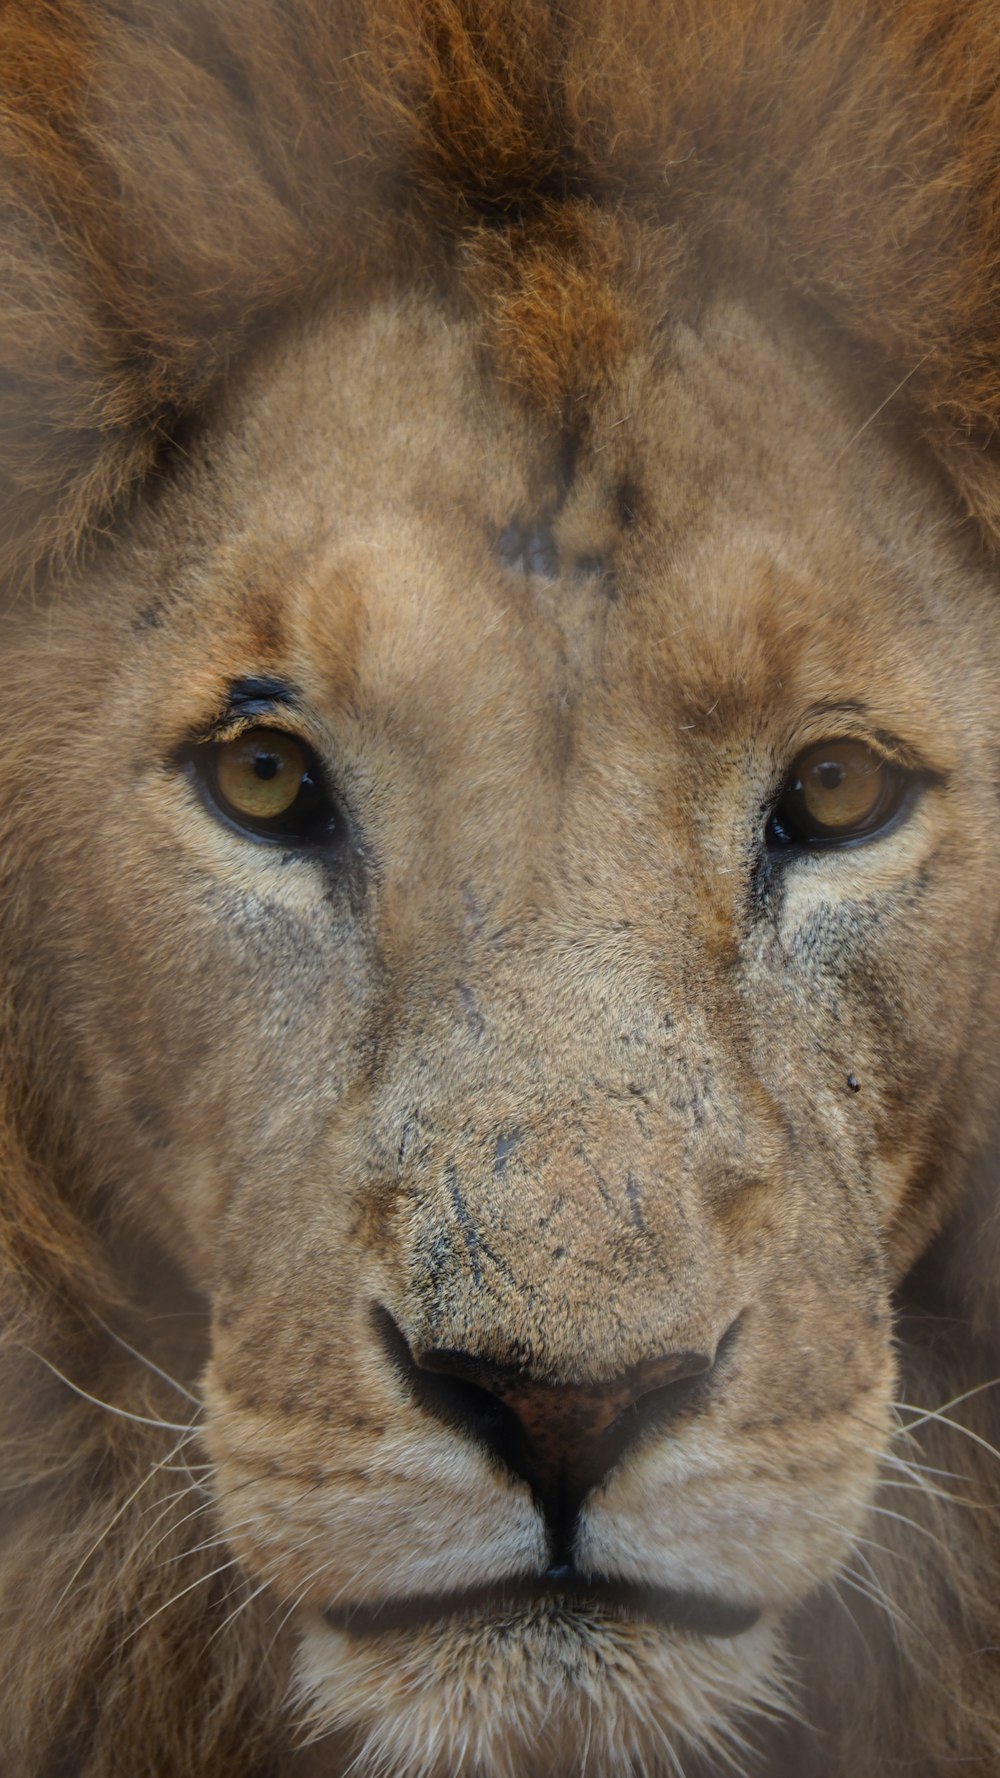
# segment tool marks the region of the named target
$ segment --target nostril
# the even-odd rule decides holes
[[[673,1354],[674,1375],[656,1378],[656,1360],[644,1374],[641,1370],[634,1378],[632,1399],[607,1430],[606,1437],[615,1448],[616,1458],[641,1434],[650,1431],[662,1430],[707,1399],[723,1374],[741,1327],[742,1317],[738,1315],[720,1338],[713,1355],[693,1351]]]
[[[706,1394],[706,1385],[712,1370],[712,1363],[708,1362],[667,1383],[649,1389],[626,1405],[607,1427],[593,1449],[588,1472],[593,1486],[617,1464],[624,1455],[643,1435],[666,1431],[673,1423],[681,1420],[696,1408],[700,1398]]]
[[[648,1387],[637,1384],[633,1398],[622,1410],[607,1430],[607,1436],[624,1448],[641,1431],[663,1426],[682,1415],[697,1399],[714,1367],[712,1358],[707,1354],[693,1352],[678,1355],[680,1360],[675,1375],[663,1381],[649,1383]]]
[[[516,1414],[494,1393],[455,1371],[463,1355],[444,1350],[416,1354],[392,1316],[381,1304],[372,1309],[372,1323],[379,1342],[397,1375],[424,1410],[446,1425],[478,1438],[520,1475],[528,1458],[521,1424]]]

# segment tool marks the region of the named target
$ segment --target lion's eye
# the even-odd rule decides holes
[[[290,736],[265,729],[252,729],[231,742],[218,746],[215,758],[215,777],[218,790],[232,811],[239,816],[268,821],[286,815],[300,798],[309,778],[308,756],[300,743]]]
[[[872,837],[883,830],[900,809],[911,775],[859,740],[837,739],[810,746],[796,759],[769,826],[769,840],[780,846],[799,844],[842,844]]]
[[[198,744],[186,754],[209,804],[250,837],[275,839],[292,844],[312,844],[331,837],[338,823],[338,814],[326,790],[319,765],[309,748],[297,738],[276,729],[260,726],[242,732],[232,740]]]

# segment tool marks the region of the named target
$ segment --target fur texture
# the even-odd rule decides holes
[[[2,1764],[17,1778],[339,1778],[349,1770],[428,1778],[717,1772],[733,1758],[774,1778],[1000,1772],[996,1498],[995,948],[1000,366],[1000,123],[993,2],[789,0],[321,4],[319,0],[7,0],[0,11],[0,159],[7,254],[0,283],[0,572],[9,677],[0,728],[10,792],[0,810],[0,1235],[5,1295]],[[484,1352],[538,1389],[592,1389],[661,1350],[709,1350],[729,1331],[736,1359],[683,1434],[622,1464],[581,1518],[577,1561],[760,1608],[745,1636],[693,1638],[594,1610],[359,1637],[325,1619],[337,1598],[446,1592],[545,1566],[544,1534],[526,1491],[408,1397],[370,1318],[375,1303],[412,1349]],[[334,873],[233,836],[191,788],[243,681],[275,685],[255,719],[292,727],[336,778],[353,840]],[[802,748],[846,730],[920,781],[887,837],[768,875],[765,818]]]
[[[367,291],[458,259],[484,304],[510,381],[571,423],[608,351],[620,350],[619,318],[602,295],[602,261],[628,251],[619,227],[633,215],[654,223],[662,256],[685,266],[695,301],[711,266],[747,267],[811,298],[873,358],[884,395],[906,378],[898,400],[947,460],[985,523],[994,515],[992,439],[997,425],[997,117],[991,0],[945,9],[935,0],[910,0],[902,8],[751,0],[708,6],[588,2],[563,11],[547,4],[407,6],[223,3],[115,7],[8,1],[3,14],[5,227],[13,248],[2,311],[4,550],[9,575],[71,550],[129,494],[255,336],[329,285]]]

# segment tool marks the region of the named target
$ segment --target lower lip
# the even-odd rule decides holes
[[[587,1578],[570,1570],[555,1570],[544,1576],[443,1595],[420,1595],[328,1608],[323,1615],[332,1628],[363,1636],[412,1629],[464,1616],[505,1619],[543,1603],[570,1611],[643,1620],[662,1626],[715,1638],[732,1638],[751,1628],[761,1615],[756,1608],[700,1595],[626,1582],[611,1583]]]

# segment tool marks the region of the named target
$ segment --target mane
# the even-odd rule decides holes
[[[476,297],[504,378],[564,418],[585,403],[598,366],[629,329],[608,298],[607,265],[634,266],[636,229],[656,238],[660,259],[696,292],[722,274],[761,277],[810,301],[871,358],[873,387],[902,403],[988,529],[1000,526],[994,438],[1000,417],[998,239],[1000,97],[994,80],[996,14],[991,0],[908,0],[895,7],[845,0],[582,0],[564,9],[547,0],[299,0],[277,7],[260,0],[128,0],[7,0],[1,21],[0,167],[9,256],[0,291],[0,578],[9,583],[70,555],[132,495],[254,340],[330,289],[361,291],[442,276]]]
[[[206,414],[240,358],[321,303],[432,286],[481,321],[485,357],[499,383],[570,437],[653,310],[687,312],[712,285],[752,281],[803,303],[869,370],[873,410],[885,403],[940,462],[989,544],[1000,544],[1000,123],[995,0],[576,0],[568,7],[528,0],[7,0],[0,14],[0,177],[8,249],[0,278],[0,598],[42,585],[104,542]],[[197,1404],[141,1359],[143,1320],[120,1262],[100,1165],[66,1104],[43,1132],[15,1006],[0,978],[0,1260],[6,1317],[2,1485],[19,1533],[3,1555],[11,1660],[0,1706],[0,1747],[15,1749],[18,1777],[275,1778],[289,1752],[282,1628],[229,1567],[195,1457]],[[824,1673],[804,1707],[854,1778],[884,1778],[889,1748],[901,1767],[942,1773],[957,1754],[1000,1770],[1000,1717],[969,1652],[1000,1647],[1000,1535],[992,1522],[1000,1412],[992,1389],[1000,1340],[1000,1242],[992,1178],[984,1173],[899,1295],[900,1434],[854,1583],[803,1610],[796,1634],[804,1671]],[[17,859],[0,855],[0,893],[13,898]],[[793,1769],[809,1778],[809,1741]],[[33,1056],[34,1077],[59,1058]]]

